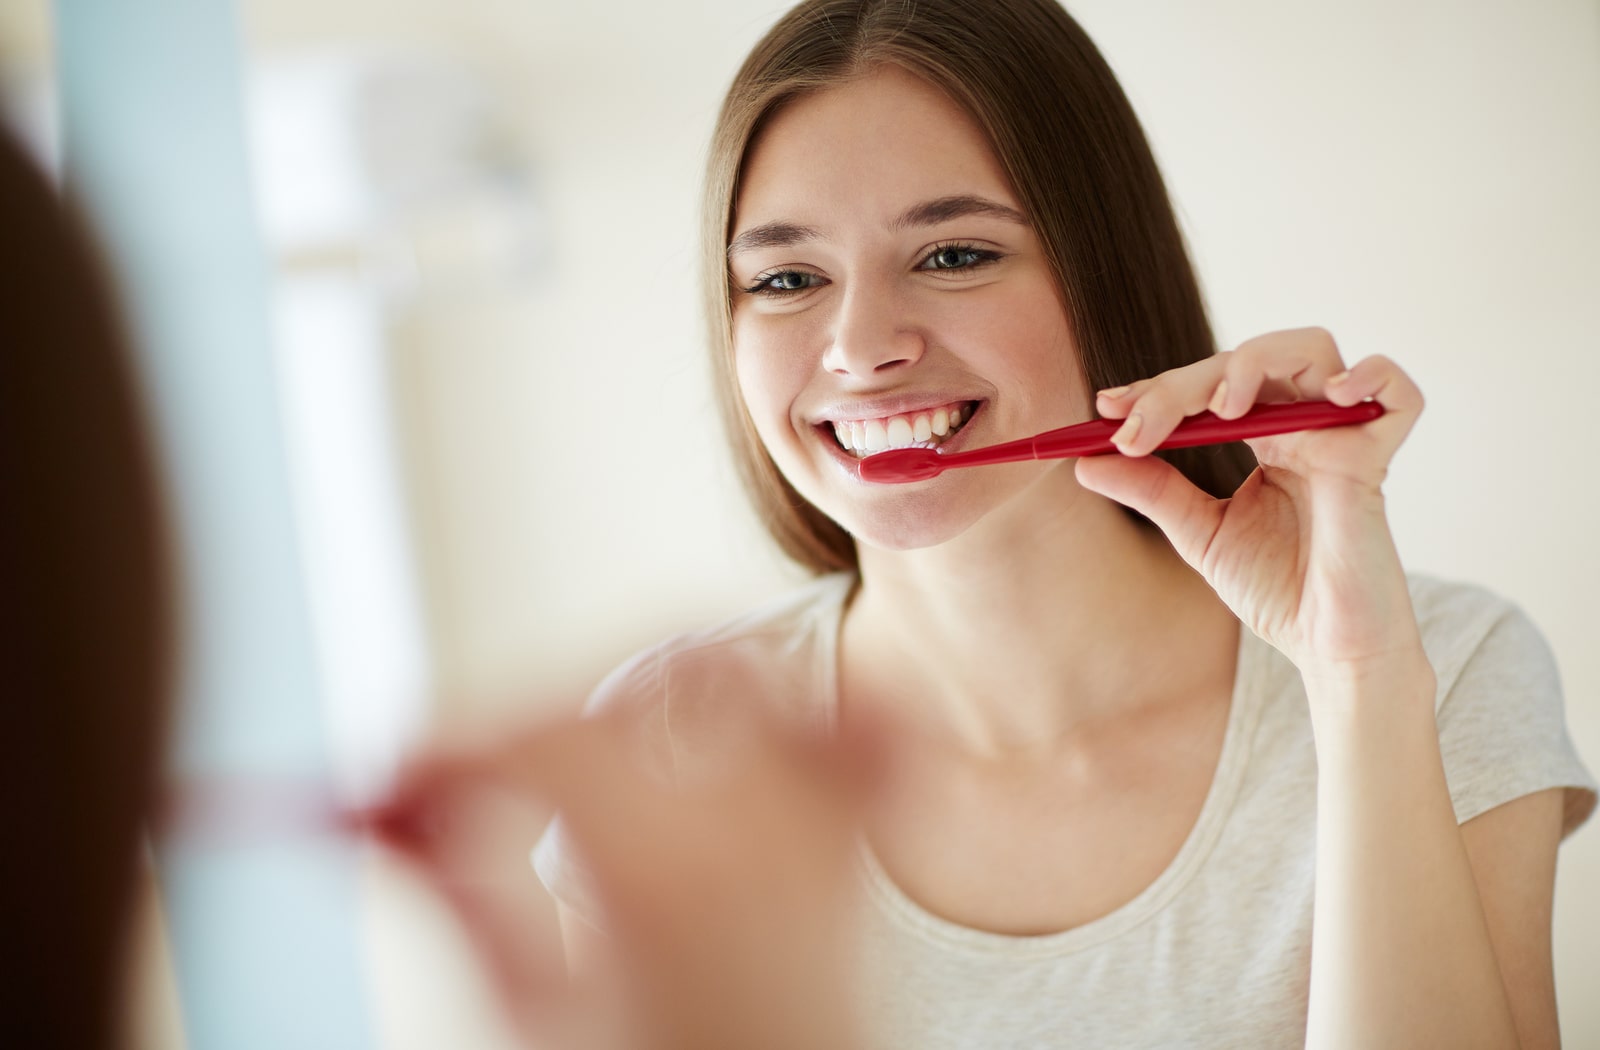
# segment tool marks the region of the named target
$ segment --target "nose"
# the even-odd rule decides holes
[[[866,377],[915,363],[925,353],[926,343],[922,334],[912,323],[891,293],[859,285],[843,297],[833,328],[829,345],[822,358],[823,367],[834,374]]]

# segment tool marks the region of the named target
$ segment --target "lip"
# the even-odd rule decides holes
[[[865,485],[860,479],[858,466],[862,460],[851,455],[839,446],[831,427],[835,420],[873,419],[930,409],[957,402],[974,405],[972,418],[939,446],[941,453],[961,451],[972,429],[971,423],[981,418],[988,399],[968,397],[939,395],[932,399],[920,395],[915,396],[845,402],[831,406],[811,426],[812,433],[842,472],[853,482]],[[859,415],[847,414],[854,412],[864,413]]]

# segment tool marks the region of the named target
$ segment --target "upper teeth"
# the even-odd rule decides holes
[[[832,425],[840,445],[858,457],[892,448],[918,446],[935,447],[958,429],[972,415],[966,404],[960,402],[932,409],[875,419],[834,421]]]

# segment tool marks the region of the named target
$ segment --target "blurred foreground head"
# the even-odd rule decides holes
[[[17,144],[0,129],[0,731],[0,837],[7,855],[0,881],[0,1046],[102,1048],[118,1043],[122,978],[135,897],[142,825],[152,800],[168,705],[172,624],[167,559],[147,434],[144,429],[128,349],[111,297],[84,229]]]

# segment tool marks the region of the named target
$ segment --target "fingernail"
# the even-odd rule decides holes
[[[1137,436],[1142,424],[1142,414],[1134,413],[1127,418],[1124,423],[1112,437],[1112,442],[1120,446],[1125,446],[1133,441]]]
[[[1117,398],[1122,396],[1128,392],[1132,387],[1128,385],[1105,389],[1099,391],[1099,395],[1111,398]]]
[[[1329,377],[1326,381],[1326,385],[1332,385],[1341,384],[1350,378],[1350,372],[1347,370]]]
[[[1222,380],[1216,389],[1208,406],[1209,411],[1215,414],[1220,414],[1226,405],[1228,385],[1226,380]]]

